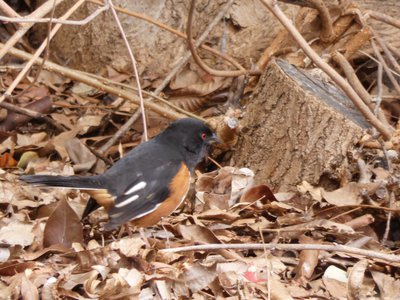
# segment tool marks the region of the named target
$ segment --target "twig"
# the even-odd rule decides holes
[[[373,33],[376,41],[377,41],[379,45],[382,49],[386,56],[386,57],[393,67],[397,73],[400,73],[400,66],[396,59],[393,56],[387,45],[387,43],[380,37],[376,31],[372,30]]]
[[[352,254],[383,260],[389,264],[400,263],[400,256],[391,254],[387,254],[374,251],[341,245],[332,245],[310,244],[247,244],[244,243],[240,244],[215,244],[197,245],[165,249],[159,250],[163,252],[170,253],[193,251],[210,251],[224,249],[247,250],[262,250],[266,249],[271,250],[292,250],[296,251],[307,250],[320,250],[334,252],[340,252]]]
[[[3,43],[0,49],[0,61],[6,53],[22,38],[22,36],[34,25],[29,23],[25,23],[21,25],[21,27],[14,34],[4,45]],[[51,1],[47,1],[44,3],[32,13],[28,16],[26,17],[38,18],[42,17],[50,12],[53,6],[53,2]],[[63,2],[65,0],[55,0],[54,5],[56,6]]]
[[[104,6],[102,6],[97,9],[91,14],[87,17],[81,20],[66,20],[62,18],[58,19],[44,18],[40,18],[40,16],[35,16],[31,15],[24,17],[12,17],[0,16],[0,21],[14,23],[22,23],[26,24],[31,23],[32,25],[38,23],[47,23],[51,21],[53,23],[67,25],[77,25],[81,26],[86,24],[90,22],[103,12],[108,10],[109,8],[109,4],[104,4]]]
[[[364,116],[368,122],[378,130],[386,140],[390,139],[392,134],[392,130],[380,122],[375,116],[367,107],[359,96],[345,79],[342,77],[313,50],[308,44],[292,23],[280,9],[274,0],[261,0],[264,5],[275,15],[303,50],[308,57],[322,70],[342,89]]]
[[[387,214],[387,218],[385,230],[382,240],[382,244],[386,244],[387,241],[389,236],[390,231],[390,227],[392,215],[392,213],[390,210]],[[394,193],[388,191],[389,201],[389,208],[391,208],[393,204]]]
[[[361,209],[359,207],[355,207],[357,208],[354,208],[348,211],[346,211],[340,214],[335,215],[332,217],[328,219],[331,221],[335,220],[344,216],[352,213]],[[313,216],[315,217],[315,216],[320,214],[321,213],[325,211],[322,211]]]
[[[380,61],[371,55],[364,51],[360,50],[357,51],[359,52],[366,56],[378,64],[380,63]],[[392,74],[397,76],[400,77],[400,74],[389,68],[389,70]],[[372,52],[374,52],[374,49],[371,49]],[[376,50],[380,51],[379,49]]]
[[[318,212],[318,213],[314,215],[314,216],[322,214],[332,210],[348,208],[355,208],[359,209],[363,208],[368,209],[373,209],[377,210],[390,211],[397,213],[400,213],[400,209],[398,208],[390,208],[382,206],[370,205],[364,204],[360,204],[358,205],[346,205],[338,207],[337,206],[333,206]]]
[[[374,113],[376,116],[380,110],[380,106],[382,102],[382,85],[383,69],[382,65],[379,61],[378,63],[377,76],[377,93],[375,97],[375,102],[376,102],[375,106]]]
[[[147,96],[155,99],[170,107],[178,112],[182,113],[189,117],[194,118],[201,120],[205,122],[205,119],[182,108],[174,104],[159,96],[155,95],[155,94],[142,89],[142,93]],[[100,80],[108,85],[113,85],[123,87],[130,90],[137,92],[137,88],[131,85],[130,85],[123,83],[114,81],[108,78],[105,78],[101,76],[94,74],[81,71],[78,71],[86,75]]]
[[[189,48],[194,60],[199,66],[203,70],[208,73],[215,76],[226,77],[235,77],[247,74],[247,70],[240,66],[240,70],[232,71],[226,71],[216,70],[211,68],[200,58],[198,54],[195,46],[193,42],[192,29],[192,24],[195,5],[195,0],[191,0],[188,18],[186,31],[187,37],[187,41]],[[231,0],[227,3],[232,3],[235,1]]]
[[[60,132],[64,132],[65,128],[57,122],[49,117],[45,114],[25,108],[16,106],[16,105],[6,102],[0,102],[0,107],[7,109],[16,113],[22,114],[35,119],[41,119],[46,122],[58,129]]]
[[[140,101],[140,109],[142,117],[143,126],[143,130],[144,140],[147,141],[148,139],[147,129],[147,125],[144,106],[144,102],[142,92],[140,81],[139,74],[137,70],[137,64],[126,36],[117,14],[114,8],[113,4],[111,0],[107,0],[110,7],[113,15],[121,34],[128,52],[130,59],[132,63],[132,67],[134,71],[135,78],[138,92]]]
[[[386,23],[395,27],[400,28],[400,21],[396,18],[394,18],[383,13],[376,11],[367,11],[367,15],[371,16],[370,17],[375,19]]]
[[[351,228],[356,230],[356,229],[360,228],[365,227],[371,224],[376,221],[375,220],[374,217],[370,214],[366,214],[352,219],[344,224],[351,227]]]
[[[322,30],[321,31],[321,35],[320,37],[323,42],[327,42],[327,43],[331,42],[335,39],[335,35],[333,30],[332,21],[329,11],[322,0],[302,0],[298,1],[288,0],[280,0],[278,1],[296,5],[313,8],[317,10],[321,19]]]
[[[125,133],[129,131],[131,127],[141,114],[141,110],[136,110],[132,116],[121,126],[105,144],[101,146],[98,152],[102,154],[103,154],[117,142]]]
[[[400,95],[400,86],[397,81],[396,79],[390,70],[383,57],[377,47],[374,41],[371,41],[371,44],[373,48],[375,55],[380,63],[381,63],[385,72],[393,86],[397,93]]]
[[[82,73],[72,69],[61,66],[52,62],[46,62],[44,66],[45,69],[58,73],[71,79],[79,81],[108,93],[118,96],[131,101],[138,105],[140,104],[139,100],[138,100],[133,97],[131,92],[128,92],[121,89],[105,85],[100,81],[85,75]],[[145,101],[144,104],[146,108],[159,114],[167,118],[174,119],[182,118],[184,115],[177,113],[166,107],[160,106],[159,104],[153,103],[149,101]],[[32,55],[24,51],[19,50],[15,48],[11,48],[9,51],[9,54],[24,60],[29,60],[32,56]],[[42,61],[41,57],[34,62],[39,65]],[[4,46],[4,44],[0,43],[0,48]]]
[[[14,90],[21,81],[25,76],[37,59],[46,48],[49,42],[55,35],[61,27],[61,24],[57,24],[51,31],[49,35],[43,43],[41,44],[32,57],[13,81],[2,96],[0,96],[0,103],[7,97],[11,97]],[[60,19],[66,19],[70,17],[85,1],[83,0],[78,0]],[[43,59],[41,65],[42,68],[46,59]],[[35,79],[37,79],[40,72],[39,70]],[[21,92],[18,96],[21,96]],[[30,86],[33,84],[31,82]],[[28,89],[26,87],[25,91]]]
[[[332,59],[339,64],[349,82],[360,97],[363,101],[368,107],[372,111],[376,111],[375,114],[379,119],[385,126],[390,127],[390,125],[387,120],[383,112],[379,109],[379,105],[374,107],[373,102],[371,95],[367,92],[359,80],[355,72],[350,64],[344,56],[337,51],[332,55]]]
[[[18,18],[21,16],[11,8],[7,3],[2,0],[0,0],[0,12],[9,17]]]
[[[392,51],[400,60],[400,50],[395,47],[389,43],[387,43],[387,45],[391,52]]]
[[[143,20],[161,28],[178,36],[184,39],[187,39],[187,36],[183,33],[168,26],[164,24],[145,15],[132,11],[117,6],[113,6],[117,11]],[[244,68],[235,59],[228,55],[206,45],[202,44],[198,46],[209,52],[210,52],[228,62],[239,69]],[[249,70],[249,75],[258,75],[261,73],[257,70],[253,71]],[[101,5],[101,2],[98,0],[88,0],[88,1],[96,4]]]
[[[104,156],[98,151],[87,145],[85,145],[92,154],[96,156],[96,157],[100,159],[108,165],[111,166],[113,165],[113,161]]]

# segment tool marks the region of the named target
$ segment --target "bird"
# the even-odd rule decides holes
[[[104,231],[110,231],[128,222],[138,227],[147,227],[155,225],[163,218],[169,215],[183,202],[190,187],[190,181],[196,166],[208,155],[211,145],[219,140],[216,134],[205,122],[192,118],[182,118],[173,122],[162,132],[152,139],[139,145],[133,149],[102,174],[90,176],[21,175],[19,180],[37,186],[78,189],[87,193],[91,196],[84,211],[82,218],[101,206],[107,211],[109,219],[104,227]]]

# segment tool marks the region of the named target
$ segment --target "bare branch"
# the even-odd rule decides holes
[[[320,250],[334,252],[339,252],[352,254],[385,261],[387,263],[393,265],[400,266],[400,256],[391,254],[387,254],[379,252],[352,247],[341,245],[332,245],[310,244],[244,244],[214,244],[198,245],[165,249],[160,251],[171,253],[193,251],[210,251],[224,249],[247,250],[293,250],[297,251],[306,250]]]
[[[33,24],[40,23],[47,23],[51,21],[52,23],[68,25],[77,25],[81,26],[86,24],[90,22],[103,12],[108,10],[109,8],[109,4],[105,4],[104,6],[100,7],[87,17],[81,20],[66,20],[62,19],[40,18],[28,17],[30,16],[24,17],[17,17],[19,18],[12,17],[0,16],[0,21],[14,23],[29,23]]]
[[[33,25],[34,24],[24,23],[14,34],[0,49],[0,61],[9,50],[11,48],[16,44]],[[26,17],[29,18],[39,18],[47,14],[52,10],[53,6],[53,3],[55,7],[56,6],[63,2],[65,0],[56,0],[52,1],[47,1],[32,13]]]
[[[141,86],[140,81],[139,74],[137,70],[137,64],[127,38],[120,21],[116,12],[114,8],[113,4],[111,0],[107,0],[109,5],[110,5],[112,13],[119,29],[123,39],[126,47],[128,51],[129,56],[132,63],[132,67],[134,72],[135,78],[136,83],[140,101],[140,109],[142,117],[143,126],[143,130],[144,140],[147,141],[148,139],[147,129],[147,125],[145,113],[144,103]]]
[[[397,19],[380,12],[376,11],[367,11],[367,15],[371,16],[370,17],[375,19],[386,23],[395,27],[400,28],[400,21]]]

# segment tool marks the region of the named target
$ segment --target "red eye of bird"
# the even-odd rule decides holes
[[[204,141],[206,139],[207,135],[204,131],[201,135],[201,137]]]

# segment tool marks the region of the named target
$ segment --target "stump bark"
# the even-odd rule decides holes
[[[251,168],[256,173],[256,182],[269,184],[275,190],[288,191],[295,190],[297,184],[304,180],[314,184],[320,184],[322,179],[334,179],[339,177],[341,166],[346,163],[347,152],[362,135],[368,124],[344,94],[333,85],[326,81],[311,75],[306,71],[301,71],[281,59],[270,63],[259,82],[253,99],[247,107],[242,123],[243,129],[231,161],[232,165]]]

